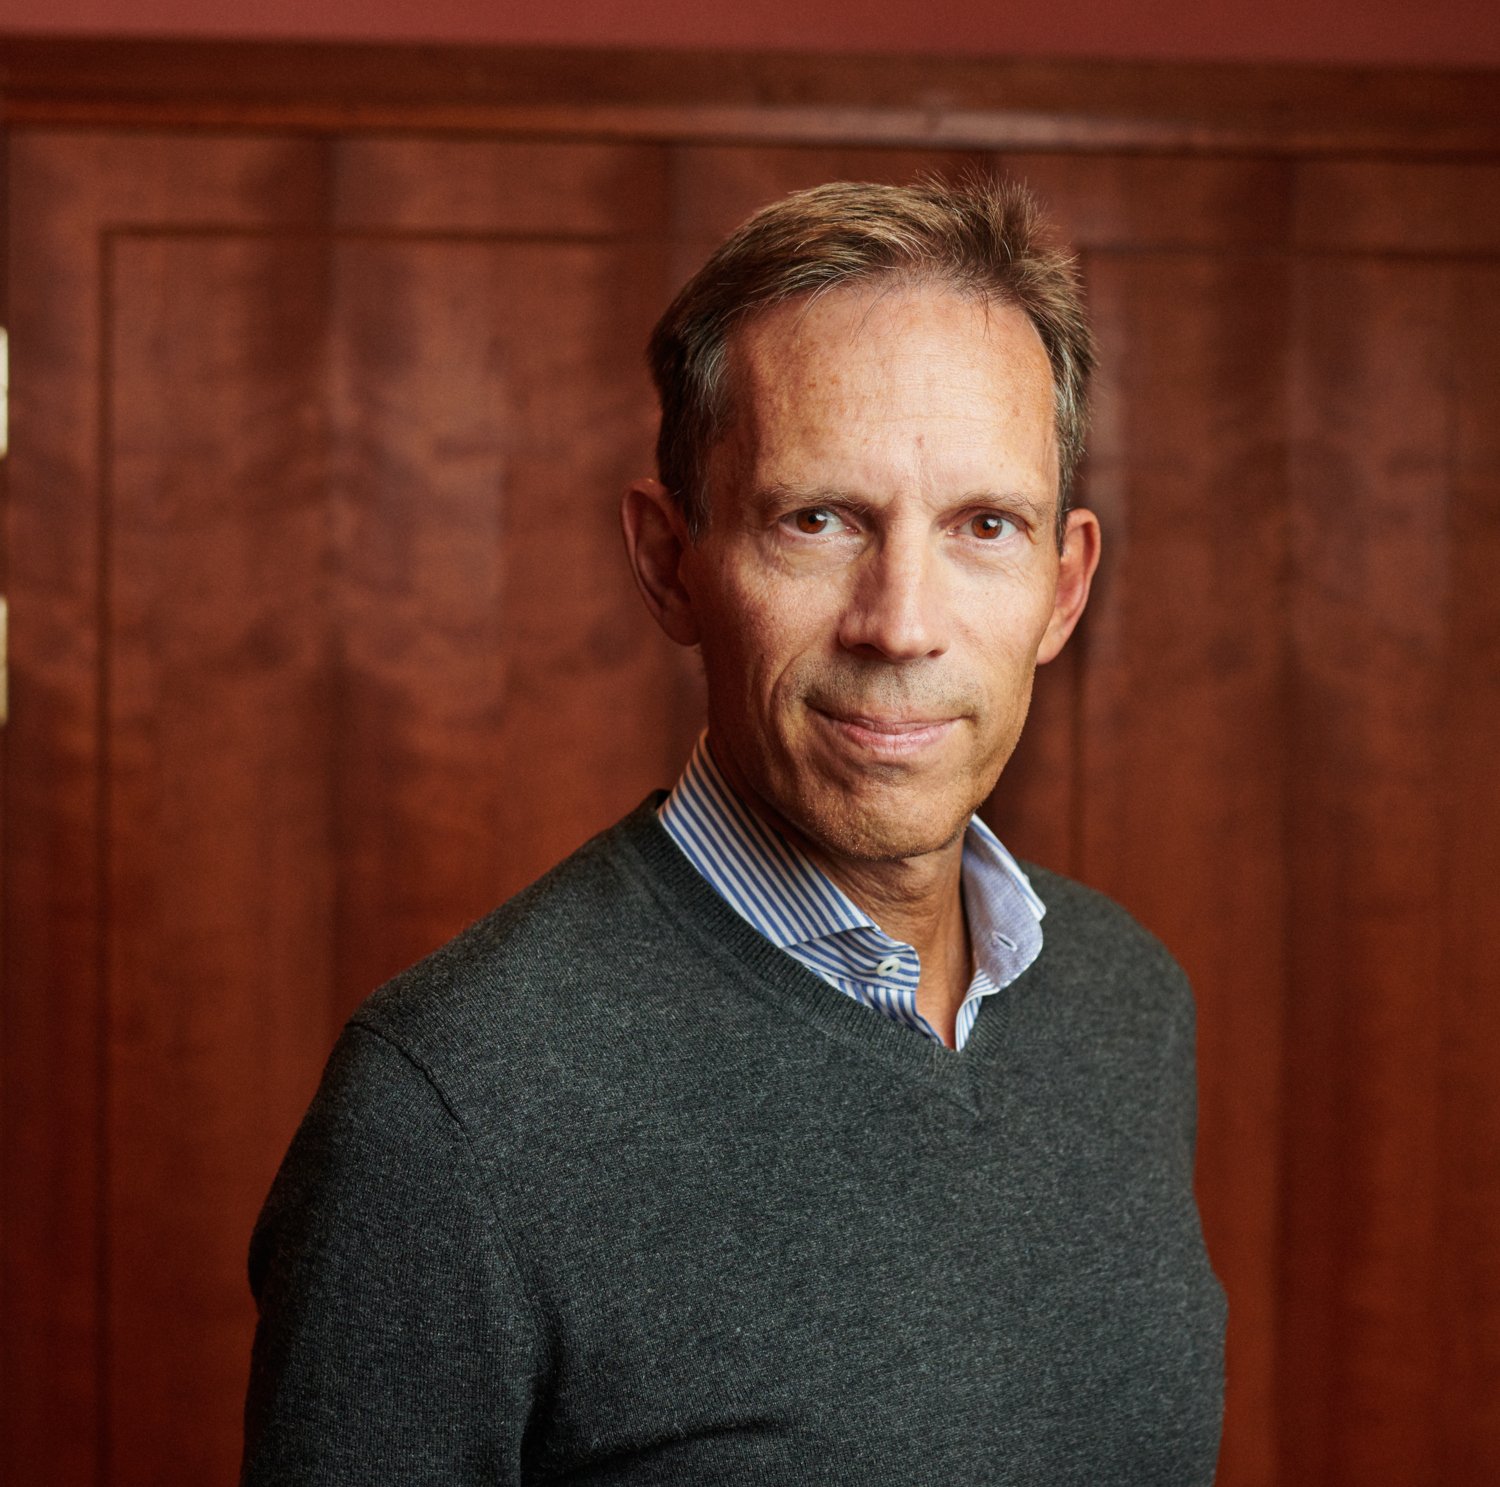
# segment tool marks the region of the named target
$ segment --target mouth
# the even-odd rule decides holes
[[[954,716],[941,717],[854,713],[835,714],[813,706],[810,711],[842,742],[861,753],[882,761],[907,760],[943,743],[959,725],[960,719]]]

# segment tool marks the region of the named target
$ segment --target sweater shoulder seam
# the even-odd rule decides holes
[[[471,1179],[491,1223],[492,1240],[501,1263],[510,1273],[526,1303],[529,1320],[540,1352],[550,1357],[551,1350],[539,1303],[519,1257],[518,1247],[485,1182],[480,1179],[481,1164],[468,1126],[443,1087],[435,1072],[427,1062],[376,1022],[356,1013],[348,1025],[351,1030],[365,1033],[382,1043],[420,1074],[462,1139],[462,1148],[471,1173]]]

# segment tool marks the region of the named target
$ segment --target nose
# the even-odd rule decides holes
[[[847,650],[896,662],[935,657],[947,649],[946,598],[939,559],[921,533],[890,534],[863,555],[854,574],[853,588],[839,628],[839,642]]]

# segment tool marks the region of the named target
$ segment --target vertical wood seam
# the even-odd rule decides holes
[[[112,535],[110,513],[112,478],[114,327],[113,282],[116,247],[112,228],[99,228],[98,324],[96,328],[99,362],[96,467],[96,713],[95,858],[97,917],[95,956],[96,1107],[96,1274],[95,1365],[97,1413],[96,1477],[97,1487],[109,1487],[113,1437],[110,1389],[110,1299],[109,1150],[110,1065],[109,1048],[110,1002],[110,955],[113,909],[109,867],[111,770],[109,715],[112,651],[108,619],[111,596]]]

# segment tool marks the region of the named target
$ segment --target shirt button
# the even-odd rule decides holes
[[[876,967],[877,973],[881,975],[892,975],[901,968],[901,958],[897,955],[891,955],[882,960]]]

